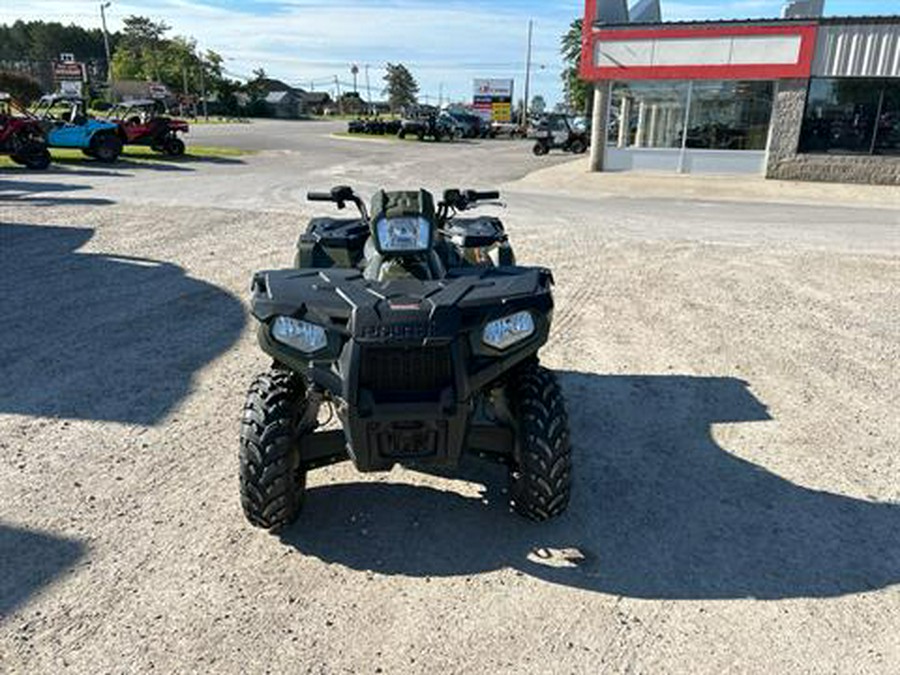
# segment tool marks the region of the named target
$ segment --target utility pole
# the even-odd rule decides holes
[[[442,109],[443,103],[443,83],[439,83],[439,96],[438,107]]]
[[[522,117],[521,123],[523,127],[527,126],[528,120],[529,97],[530,89],[531,68],[532,54],[533,20],[529,20],[528,27],[528,34],[525,83]]]
[[[369,64],[365,64],[365,76],[367,92],[367,96],[369,111],[371,115],[373,112],[372,107],[373,109],[372,100],[371,87],[369,75],[369,71],[370,67]]]
[[[205,81],[205,62],[201,56],[200,61],[200,84],[204,116],[207,122],[209,120],[207,96]]]
[[[341,98],[341,93],[339,77],[335,74],[334,79],[335,84],[338,106],[339,114],[343,116],[343,102]]]
[[[107,65],[107,83],[109,90],[108,94],[111,103],[113,100],[113,94],[112,89],[113,77],[110,46],[105,13],[105,10],[111,6],[111,1],[101,2],[100,7],[101,19],[104,39],[104,43]]]
[[[358,93],[357,81],[359,70],[358,64],[351,64],[351,73],[353,77],[353,81],[354,93]]]

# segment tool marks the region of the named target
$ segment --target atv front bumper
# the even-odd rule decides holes
[[[259,339],[263,348],[279,362],[304,375],[313,386],[327,393],[334,403],[343,430],[314,433],[301,442],[301,458],[306,469],[316,468],[344,459],[351,459],[359,471],[366,472],[388,471],[399,463],[455,468],[465,453],[487,456],[503,463],[513,455],[514,434],[513,429],[476,418],[474,396],[504,373],[534,356],[534,349],[519,350],[493,362],[474,373],[467,372],[464,346],[457,342],[435,348],[409,347],[406,365],[398,365],[404,348],[392,348],[395,358],[381,354],[373,356],[371,347],[352,342],[346,345],[338,362],[305,361],[296,353],[273,340],[265,324],[260,326]],[[425,384],[447,383],[446,387],[419,391],[418,400],[400,393],[369,387],[377,383],[384,385],[391,377],[408,385],[410,379],[426,380]],[[447,356],[450,370],[421,356],[431,349]],[[383,359],[380,367],[371,365],[377,359]]]

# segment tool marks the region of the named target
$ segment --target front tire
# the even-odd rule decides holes
[[[306,472],[300,468],[299,423],[303,418],[306,406],[306,388],[301,377],[288,371],[274,370],[256,378],[249,390],[243,412],[240,436],[240,492],[243,511],[250,523],[260,528],[277,531],[293,522],[301,510],[305,494]]]
[[[570,149],[573,154],[584,154],[587,150],[587,144],[583,141],[579,139],[572,142]]]
[[[548,154],[550,148],[546,144],[538,142],[533,148],[533,154],[536,156],[543,156]]]
[[[525,367],[509,388],[509,399],[518,424],[515,464],[510,473],[510,500],[512,508],[521,515],[535,522],[543,522],[564,514],[569,502],[571,491],[571,451],[567,412],[563,395],[555,375],[550,371],[535,364]]]

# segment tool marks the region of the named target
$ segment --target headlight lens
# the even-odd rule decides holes
[[[486,325],[483,332],[483,339],[484,343],[499,350],[504,350],[530,337],[535,331],[535,325],[533,317],[530,312],[524,311],[491,322]]]
[[[274,339],[281,343],[308,354],[317,352],[327,347],[327,338],[325,330],[321,327],[307,322],[284,316],[278,316],[272,324],[272,335]]]
[[[415,252],[426,251],[429,247],[431,231],[431,223],[423,217],[399,217],[397,218],[383,218],[376,223],[376,230],[380,251],[385,253],[404,252]]]

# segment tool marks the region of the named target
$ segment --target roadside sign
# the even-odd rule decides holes
[[[75,80],[64,80],[59,82],[59,93],[68,96],[81,97],[83,94],[83,83]]]
[[[512,121],[512,104],[514,89],[514,81],[510,79],[475,79],[474,84],[474,91],[473,108],[485,121],[508,123]]]
[[[165,85],[160,83],[149,83],[148,88],[149,97],[156,100],[166,99],[169,95],[169,91]]]
[[[53,64],[54,73],[54,77],[57,82],[68,81],[84,81],[84,68],[82,63],[71,61],[58,61]]]

